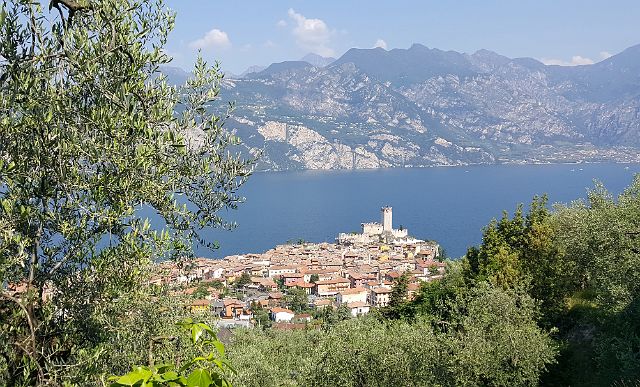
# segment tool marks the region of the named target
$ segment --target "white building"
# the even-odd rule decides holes
[[[277,307],[275,307],[271,309],[271,319],[276,322],[289,322],[293,319],[295,314],[290,310],[283,308]]]
[[[360,287],[355,287],[357,288],[348,289],[338,293],[337,295],[336,302],[339,307],[342,304],[346,304],[350,306],[355,303],[367,303],[368,290],[364,288]]]
[[[271,266],[268,270],[268,276],[272,278],[276,276],[282,275],[285,274],[291,274],[296,272],[296,267],[294,266]]]
[[[351,313],[353,317],[357,317],[359,315],[363,315],[369,313],[370,309],[370,305],[369,305],[364,302],[356,302],[346,305],[351,309]]]

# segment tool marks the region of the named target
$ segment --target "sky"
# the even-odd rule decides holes
[[[191,68],[199,50],[207,61],[220,61],[224,70],[238,74],[253,65],[266,65],[287,60],[296,60],[311,52],[324,56],[339,57],[352,47],[369,48],[378,46],[387,49],[410,47],[414,43],[420,43],[428,47],[470,53],[485,48],[509,57],[533,57],[548,64],[575,65],[594,63],[640,43],[640,0],[454,0],[392,0],[238,0],[226,1],[204,0],[166,0],[167,5],[176,12],[176,22],[166,47],[167,52],[174,57],[173,65],[187,69]]]

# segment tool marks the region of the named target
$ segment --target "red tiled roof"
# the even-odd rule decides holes
[[[239,305],[244,307],[245,304],[243,302],[236,299],[224,299],[223,302],[225,307],[231,305]]]
[[[366,293],[367,291],[367,290],[361,287],[355,287],[357,288],[348,289],[341,292],[340,293],[340,294],[345,295],[350,295],[362,293]]]
[[[343,278],[339,278],[335,279],[321,281],[317,281],[316,284],[317,285],[335,284],[342,283],[349,283],[351,282],[347,279]]]

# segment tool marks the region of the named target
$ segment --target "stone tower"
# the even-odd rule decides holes
[[[392,231],[392,207],[390,207],[386,206],[381,209],[382,213],[382,218],[383,232],[387,233],[387,232],[391,233]]]

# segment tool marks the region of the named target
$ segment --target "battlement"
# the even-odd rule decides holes
[[[352,234],[340,233],[337,239],[340,244],[364,244],[389,238],[402,239],[409,238],[408,230],[404,228],[400,229],[393,229],[392,218],[392,207],[386,206],[381,208],[381,223],[373,222],[361,223],[362,231],[360,234]]]

